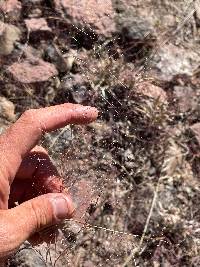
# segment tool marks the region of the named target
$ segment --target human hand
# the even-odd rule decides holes
[[[49,132],[69,124],[86,124],[96,119],[98,113],[95,108],[72,104],[64,104],[56,106],[26,111],[5,133],[0,136],[0,262],[4,262],[25,240],[30,239],[36,241],[39,237],[39,232],[47,227],[57,224],[64,219],[72,217],[74,209],[72,201],[63,186],[62,181],[55,167],[52,163],[46,151],[41,147],[35,146],[44,132]],[[18,202],[18,207],[14,204]]]

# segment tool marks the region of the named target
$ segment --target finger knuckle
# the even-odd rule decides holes
[[[33,129],[38,130],[36,131],[41,130],[40,128],[40,124],[38,116],[38,113],[36,109],[28,109],[30,110],[26,110],[22,115],[19,121],[23,126],[27,127],[31,127]]]
[[[47,205],[44,205],[44,207],[41,207],[41,203],[40,202],[40,207],[37,202],[31,201],[30,204],[30,208],[32,212],[32,215],[34,219],[35,229],[35,231],[41,230],[42,229],[50,223],[49,219],[50,219],[48,215],[49,215],[49,211],[48,206],[45,202],[47,201],[42,202]]]
[[[22,118],[28,121],[29,122],[33,121],[34,120],[35,120],[37,113],[38,112],[34,109],[31,109],[27,110],[23,113]]]

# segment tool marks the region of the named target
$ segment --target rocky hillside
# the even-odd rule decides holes
[[[2,132],[27,109],[47,106],[67,102],[80,103],[97,107],[100,111],[99,119],[88,126],[71,126],[45,136],[41,142],[49,151],[66,183],[78,203],[76,218],[65,222],[60,227],[60,238],[52,241],[51,245],[43,244],[37,248],[26,242],[17,254],[9,261],[8,266],[81,266],[85,267],[100,266],[151,266],[155,267],[182,266],[200,266],[200,186],[200,50],[200,1],[170,0],[105,0],[0,0],[0,132]]]

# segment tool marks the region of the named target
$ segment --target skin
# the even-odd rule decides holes
[[[26,111],[5,133],[0,136],[0,234],[0,265],[3,266],[7,258],[18,249],[21,244],[27,239],[34,243],[46,240],[50,236],[49,231],[54,232],[55,225],[59,223],[64,219],[72,217],[75,209],[71,199],[63,185],[61,177],[50,159],[46,150],[42,147],[36,146],[43,133],[52,131],[70,124],[86,124],[93,121],[97,118],[98,113],[95,108],[72,104],[68,103],[51,107]]]

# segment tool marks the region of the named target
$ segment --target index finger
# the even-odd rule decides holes
[[[2,175],[9,180],[10,185],[11,184],[20,165],[22,160],[27,153],[35,146],[41,137],[44,132],[49,132],[57,129],[63,127],[68,124],[85,124],[91,122],[97,118],[98,112],[96,108],[67,103],[67,104],[58,105],[50,107],[30,110],[26,111],[4,134],[0,136],[0,148],[1,146],[0,163],[1,168],[0,171],[0,175]]]

